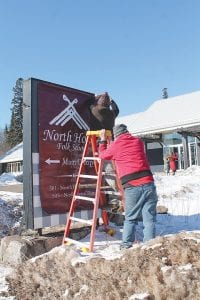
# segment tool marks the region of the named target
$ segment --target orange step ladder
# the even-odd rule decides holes
[[[102,186],[103,176],[105,173],[103,170],[104,161],[100,159],[98,153],[97,140],[100,135],[100,131],[87,131],[86,136],[86,141],[81,161],[76,183],[70,208],[65,229],[63,240],[63,244],[69,245],[74,244],[81,248],[92,252],[94,248],[94,244],[99,208],[103,209],[102,210],[102,218],[105,226],[109,225],[108,224],[108,213],[102,208],[105,203],[105,196],[103,195],[107,193],[106,189],[109,186]],[[79,222],[87,225],[91,225],[89,249],[85,243],[69,238],[70,231],[72,222]],[[91,220],[80,218],[74,217],[75,209],[80,201],[86,202],[91,204],[93,208],[92,210],[93,212]],[[112,162],[116,185],[119,191],[117,193],[123,201],[123,191],[118,178],[114,162]],[[83,186],[90,188],[92,185],[94,189],[94,195],[89,197],[82,195],[81,187],[85,187]],[[90,162],[93,161],[94,175],[89,175],[86,168],[87,162]],[[106,130],[106,136],[107,142],[109,145],[112,135],[110,130]],[[81,183],[85,179],[85,184]]]

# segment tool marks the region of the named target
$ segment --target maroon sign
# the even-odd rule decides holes
[[[40,160],[39,165],[40,195],[42,208],[48,213],[64,213],[69,210],[70,205],[73,194],[74,188],[85,143],[86,138],[85,133],[89,129],[90,113],[87,105],[87,101],[92,94],[77,90],[52,84],[40,82],[38,86],[39,130],[39,154]],[[88,205],[85,209],[89,209]]]

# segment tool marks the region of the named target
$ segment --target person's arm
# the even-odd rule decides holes
[[[114,100],[111,99],[110,103],[111,109],[113,112],[115,116],[116,117],[117,117],[119,113],[119,109],[117,105]]]
[[[114,148],[113,143],[108,146],[108,149],[107,147],[106,130],[104,129],[102,129],[100,134],[99,151],[99,156],[101,159],[110,160],[114,159]]]
[[[89,108],[94,105],[95,105],[95,96],[93,96],[89,97],[86,101],[87,108],[88,106]]]

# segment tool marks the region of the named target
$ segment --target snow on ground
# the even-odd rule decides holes
[[[168,207],[168,214],[158,215],[157,218],[156,230],[158,236],[162,236],[187,231],[187,232],[200,230],[200,167],[194,166],[182,171],[178,171],[175,176],[168,176],[164,173],[156,173],[154,176],[159,200],[158,205],[162,205]],[[11,228],[17,228],[22,215],[22,205],[23,195],[19,193],[3,192],[0,187],[0,237],[2,237],[9,233]],[[75,260],[85,261],[94,256],[100,256],[110,260],[114,259],[122,255],[119,249],[119,245],[121,241],[121,236],[122,228],[112,225],[117,231],[113,237],[107,235],[99,230],[96,232],[95,249],[94,253],[78,255]],[[16,184],[16,176],[11,174],[4,174],[0,176],[0,186],[3,185]],[[0,292],[5,288],[4,278],[5,276],[3,266],[0,267]],[[142,224],[139,222],[136,234],[138,240],[142,240]],[[89,243],[88,236],[82,241]],[[62,246],[55,250],[57,251],[63,251]],[[5,273],[10,270],[5,269]],[[134,247],[138,247],[137,243]]]
[[[16,172],[12,173],[3,173],[0,177],[0,186],[6,185],[10,185],[21,184],[22,172]]]
[[[5,279],[6,276],[10,275],[13,271],[13,269],[11,267],[7,266],[0,265],[0,293],[5,293],[3,292],[7,293],[8,287],[8,285]],[[4,299],[8,300],[12,300],[15,298],[12,296],[7,296],[3,297],[5,296],[0,296],[0,300],[4,300]]]
[[[6,186],[10,185],[23,184],[17,179],[21,178],[22,173],[3,173],[0,177],[0,238],[1,238],[13,232],[19,227],[22,216],[23,197],[22,193],[17,193],[1,191],[1,186]],[[7,291],[7,284],[4,278],[13,271],[11,267],[0,265],[0,292],[2,293]],[[7,297],[0,296],[0,300],[4,300],[2,299],[11,300],[15,298],[11,296]]]
[[[16,193],[10,192],[0,191],[0,237],[2,237],[12,233],[16,232],[17,228],[19,228],[20,223],[22,216],[22,212],[23,202],[22,193]]]

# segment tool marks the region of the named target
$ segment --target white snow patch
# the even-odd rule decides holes
[[[150,294],[148,293],[141,293],[139,294],[135,294],[128,298],[130,300],[143,300],[148,299],[149,296],[150,298]]]

